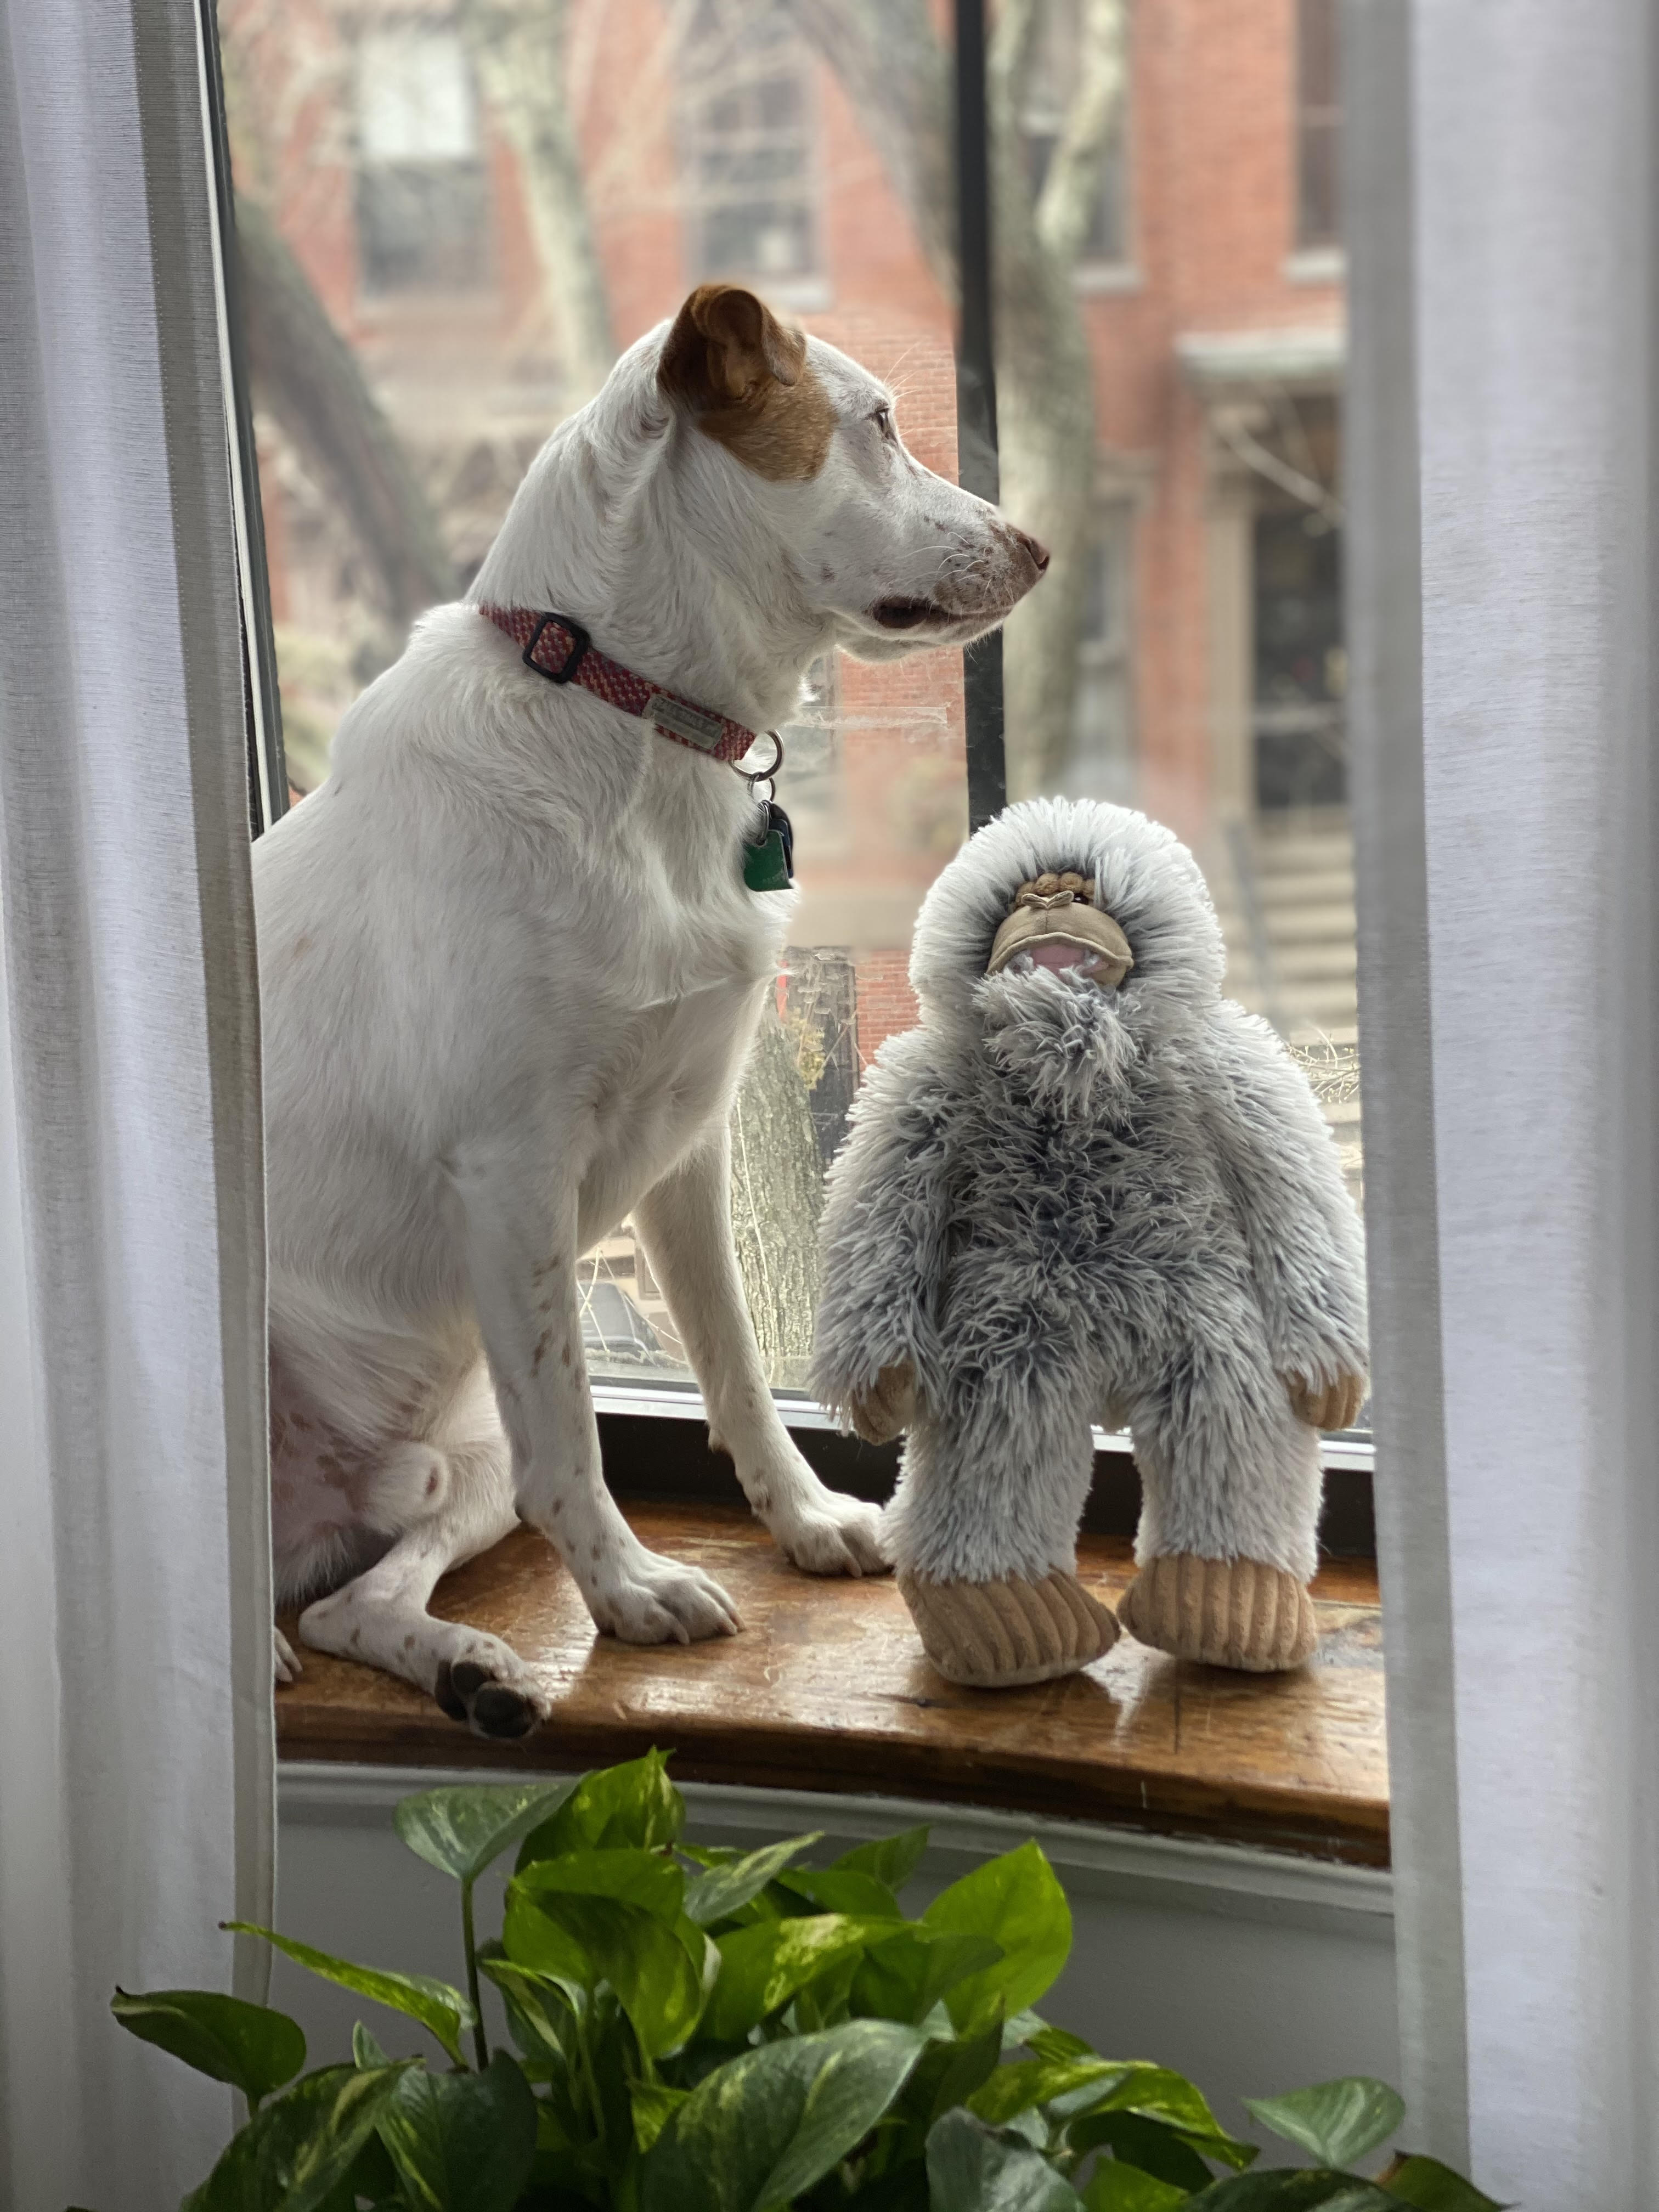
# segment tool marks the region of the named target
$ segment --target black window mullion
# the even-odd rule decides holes
[[[198,0],[209,117],[209,151],[216,201],[230,380],[227,432],[239,484],[242,527],[239,533],[239,558],[246,563],[240,580],[245,680],[248,691],[246,731],[251,831],[256,838],[288,810],[289,796],[253,413],[240,295],[232,171],[215,0]]]
[[[955,181],[957,196],[960,307],[957,349],[958,472],[962,486],[994,502],[999,498],[1000,483],[992,315],[991,222],[984,0],[954,0],[956,85]],[[1000,630],[964,649],[964,705],[969,826],[976,830],[1006,805],[1002,639]]]

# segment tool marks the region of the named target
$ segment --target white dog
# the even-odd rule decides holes
[[[987,505],[921,466],[897,437],[889,392],[833,347],[787,330],[747,291],[707,286],[622,359],[594,402],[557,429],[526,477],[467,602],[435,610],[341,723],[327,783],[262,839],[255,857],[268,1128],[274,1545],[279,1604],[309,1597],[301,1638],[404,1676],[483,1734],[522,1735],[544,1711],[532,1674],[501,1641],[428,1613],[437,1578],[527,1519],[557,1548],[600,1629],[639,1643],[731,1634],[740,1623],[711,1578],[646,1550],[605,1490],[582,1352],[577,1260],[630,1212],[747,1498],[793,1564],[813,1573],[882,1571],[876,1510],[825,1489],[794,1448],[773,1402],[745,1308],[729,1225],[727,1113],[784,941],[791,896],[745,889],[740,858],[757,808],[723,757],[792,713],[808,665],[836,646],[872,660],[968,641],[997,625],[1047,566],[1044,551]],[[665,690],[647,718],[528,665],[512,635],[548,610],[574,617],[604,659]],[[540,667],[568,674],[573,631],[552,628],[536,646]]]

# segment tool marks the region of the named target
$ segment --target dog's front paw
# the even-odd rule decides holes
[[[738,1633],[743,1625],[732,1601],[718,1583],[699,1568],[677,1563],[641,1550],[638,1555],[585,1594],[598,1628],[623,1642],[641,1644],[691,1642]]]
[[[802,1501],[785,1515],[774,1516],[769,1524],[774,1538],[792,1565],[808,1574],[860,1576],[889,1572],[890,1566],[881,1543],[881,1514],[878,1507],[820,1486],[817,1496]]]
[[[299,1680],[303,1671],[301,1664],[280,1628],[273,1628],[274,1675],[276,1684],[287,1686]]]

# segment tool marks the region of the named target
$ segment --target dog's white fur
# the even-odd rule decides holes
[[[709,1637],[739,1626],[729,1599],[707,1575],[647,1552],[605,1491],[581,1345],[576,1261],[630,1212],[750,1504],[796,1565],[817,1573],[881,1571],[876,1510],[824,1489],[793,1445],[773,1401],[745,1309],[728,1224],[727,1114],[760,1011],[777,970],[793,897],[744,888],[738,848],[753,812],[742,780],[576,687],[556,688],[470,603],[436,609],[340,726],[329,781],[261,840],[255,856],[268,1124],[274,1535],[279,1604],[309,1597],[301,1638],[404,1675],[485,1732],[521,1733],[545,1708],[532,1674],[501,1641],[428,1613],[438,1577],[527,1519],[557,1547],[601,1629],[639,1643]],[[708,434],[659,380],[666,325],[629,350],[592,404],[559,428],[531,469],[474,586],[472,601],[561,610],[586,623],[598,647],[654,680],[759,731],[788,717],[810,663],[833,647],[879,659],[971,638],[998,623],[1040,572],[1042,552],[983,503],[921,466],[892,431],[890,392],[831,346],[809,340],[805,364],[835,408],[827,458],[808,480],[767,480]],[[871,610],[905,597],[933,604],[926,620],[896,635]]]

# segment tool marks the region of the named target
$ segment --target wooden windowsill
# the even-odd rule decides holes
[[[946,1684],[928,1668],[892,1580],[817,1581],[793,1571],[747,1514],[726,1506],[629,1503],[626,1516],[647,1546],[703,1565],[730,1591],[746,1625],[742,1636],[690,1647],[631,1648],[597,1636],[575,1589],[540,1538],[523,1530],[441,1583],[433,1610],[501,1635],[542,1668],[555,1701],[552,1720],[526,1743],[507,1745],[476,1739],[414,1689],[380,1673],[302,1649],[303,1678],[276,1693],[279,1753],[284,1759],[566,1771],[634,1756],[653,1745],[673,1751],[680,1778],[810,1790],[921,1797],[1237,1843],[1369,1865],[1389,1863],[1389,1828],[1380,1616],[1374,1568],[1365,1560],[1331,1561],[1314,1586],[1323,1638],[1316,1662],[1290,1677],[1249,1677],[1172,1661],[1125,1638],[1085,1674],[1019,1691],[976,1693]],[[1134,1570],[1122,1538],[1085,1534],[1079,1551],[1081,1577],[1109,1601],[1121,1595]]]

